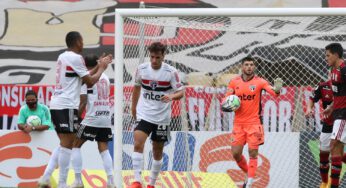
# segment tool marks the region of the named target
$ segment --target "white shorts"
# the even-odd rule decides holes
[[[333,131],[331,137],[331,139],[338,140],[341,142],[346,143],[346,127],[345,129],[346,124],[346,120],[344,119],[336,119],[335,121],[334,119],[333,127]]]
[[[323,131],[320,135],[320,150],[323,151],[330,151],[330,142],[332,133],[323,133]]]

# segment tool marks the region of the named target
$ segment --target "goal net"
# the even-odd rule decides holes
[[[220,102],[224,96],[228,82],[240,73],[240,60],[248,55],[256,59],[257,67],[256,73],[270,82],[279,77],[284,80],[282,95],[276,98],[262,92],[262,108],[261,115],[266,136],[264,145],[260,147],[258,167],[254,184],[254,188],[273,187],[289,188],[296,187],[318,187],[320,182],[319,169],[319,136],[321,129],[321,103],[316,103],[313,117],[305,117],[304,113],[312,88],[320,82],[327,79],[328,69],[325,59],[325,46],[335,41],[346,47],[346,21],[344,16],[326,15],[326,11],[316,8],[311,16],[299,9],[297,15],[307,16],[294,16],[293,11],[284,16],[286,9],[275,11],[280,15],[267,15],[265,10],[256,15],[253,13],[254,9],[247,9],[249,14],[236,10],[241,16],[228,14],[235,9],[195,9],[175,10],[169,9],[123,10],[116,19],[116,50],[115,105],[116,109],[115,116],[116,139],[123,139],[116,142],[115,160],[121,160],[115,168],[122,171],[122,184],[127,187],[133,180],[131,155],[133,150],[133,122],[130,111],[134,74],[138,64],[149,61],[147,48],[151,43],[160,41],[167,46],[168,50],[164,61],[176,68],[185,87],[185,95],[183,99],[173,102],[171,123],[172,141],[165,146],[162,171],[157,182],[157,187],[240,187],[244,181],[245,175],[238,167],[232,156],[230,134],[232,130],[234,114],[221,112]],[[144,182],[148,182],[152,161],[151,142],[147,141],[144,153],[145,162],[142,177]],[[247,149],[245,146],[243,154],[248,159]],[[317,16],[320,10],[326,16]],[[346,186],[343,181],[340,186]]]

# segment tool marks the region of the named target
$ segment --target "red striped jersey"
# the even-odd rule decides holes
[[[81,95],[87,95],[86,115],[85,116],[81,124],[90,126],[95,127],[111,127],[110,106],[109,100],[110,94],[110,82],[108,76],[104,73],[103,72],[98,82],[90,88],[87,88],[86,84],[83,85],[81,89]]]
[[[340,66],[331,70],[330,75],[332,83],[332,88],[334,97],[334,101],[333,105],[334,109],[333,114],[334,119],[346,119],[346,67],[345,62],[342,62]]]
[[[142,119],[155,124],[163,124],[167,125],[170,123],[171,113],[171,102],[165,103],[160,100],[163,95],[169,94],[179,90],[182,90],[183,88],[178,75],[178,71],[173,67],[165,63],[162,63],[161,69],[157,70],[152,69],[150,62],[139,65],[136,71],[135,76],[135,85],[141,86],[141,92],[137,107],[137,119]]]
[[[333,92],[331,88],[331,82],[329,81],[327,82],[323,82],[319,83],[317,87],[314,89],[310,98],[310,99],[316,103],[316,101],[317,103],[320,99],[322,102],[323,109],[326,109],[328,105],[330,105],[333,101]],[[333,120],[332,116],[329,117],[323,120],[327,125],[333,125]]]
[[[66,51],[59,55],[57,62],[56,77],[56,81],[55,90],[52,96],[50,103],[50,109],[78,109],[80,92],[81,88],[82,79],[81,78],[89,74],[84,62],[84,60],[82,56],[71,51]]]

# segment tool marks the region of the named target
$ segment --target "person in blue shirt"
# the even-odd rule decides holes
[[[21,107],[19,112],[18,123],[17,121],[18,127],[19,129],[27,133],[30,133],[31,131],[35,131],[54,130],[49,109],[46,105],[39,103],[38,102],[37,96],[36,92],[32,90],[28,90],[25,95],[26,104]],[[36,121],[37,125],[32,125],[27,121],[30,116],[37,116],[40,118]]]

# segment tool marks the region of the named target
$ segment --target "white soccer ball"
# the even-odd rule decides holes
[[[33,116],[29,116],[26,121],[27,124],[31,126],[36,126],[41,125],[41,121],[40,117],[39,117],[35,115],[31,115]]]
[[[224,99],[221,105],[222,106],[222,110],[228,112],[235,111],[239,109],[241,102],[238,96],[235,95],[231,95],[225,98]]]

